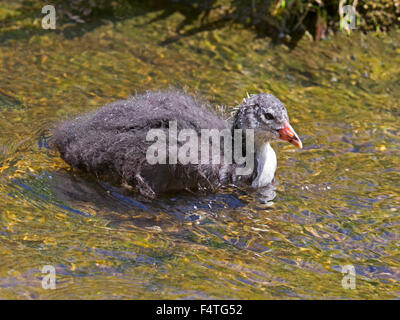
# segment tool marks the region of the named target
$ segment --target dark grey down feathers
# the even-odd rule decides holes
[[[56,128],[52,130],[51,146],[58,150],[65,161],[73,167],[119,182],[125,183],[133,187],[147,197],[152,197],[161,192],[186,189],[213,189],[232,180],[232,165],[194,164],[180,165],[159,164],[151,165],[146,159],[146,151],[155,141],[145,141],[148,130],[158,128],[167,132],[170,121],[177,121],[178,131],[182,129],[193,129],[200,134],[200,129],[231,129],[231,124],[220,117],[205,103],[187,94],[177,91],[167,91],[165,92],[149,92],[137,95],[129,99],[115,102],[107,105],[94,112],[63,123]],[[178,146],[183,143],[178,141]]]

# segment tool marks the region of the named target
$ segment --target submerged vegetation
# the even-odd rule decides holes
[[[145,2],[137,0],[74,0],[68,1],[58,0],[52,2],[56,7],[59,23],[72,23],[79,24],[103,18],[125,19],[129,17],[145,14],[154,11],[162,11],[155,20],[165,18],[177,12],[183,15],[186,19],[175,29],[178,34],[189,35],[206,30],[215,29],[230,24],[235,23],[254,30],[259,37],[269,36],[276,42],[288,43],[291,47],[296,45],[299,39],[306,34],[317,40],[326,38],[330,34],[342,29],[341,20],[349,18],[339,13],[339,9],[349,4],[355,9],[357,28],[365,32],[372,31],[387,31],[400,24],[400,0],[254,0],[204,0],[200,1],[182,0],[149,0]],[[40,9],[45,3],[38,1],[26,0],[28,1],[19,1],[21,5],[18,12],[0,13],[0,31],[16,21],[22,22],[23,27],[29,27],[29,19],[38,26],[40,17]]]

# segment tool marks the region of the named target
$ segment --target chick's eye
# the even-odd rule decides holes
[[[265,113],[265,115],[264,115],[267,120],[273,120],[274,118],[274,116],[270,113]]]

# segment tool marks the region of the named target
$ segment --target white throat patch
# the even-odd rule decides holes
[[[277,160],[275,152],[268,142],[260,147],[256,152],[257,166],[257,175],[255,179],[252,183],[252,187],[257,188],[263,187],[267,185],[272,182],[277,166]]]

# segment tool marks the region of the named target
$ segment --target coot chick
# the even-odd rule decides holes
[[[225,119],[214,111],[209,104],[195,97],[180,91],[170,90],[138,94],[126,100],[121,100],[104,106],[96,111],[79,117],[73,120],[62,123],[52,130],[51,146],[59,151],[62,158],[72,167],[131,186],[150,199],[163,192],[182,190],[214,190],[221,185],[243,183],[259,188],[267,185],[273,181],[277,161],[275,153],[269,142],[278,139],[285,140],[302,149],[302,143],[290,124],[286,109],[282,103],[273,95],[264,93],[247,96],[237,108],[232,120]],[[156,163],[149,161],[149,148],[157,142],[162,142],[158,134],[165,132],[168,142],[175,142],[178,148],[184,145],[186,140],[173,138],[170,133],[174,124],[177,131],[191,129],[199,139],[194,139],[198,144],[205,129],[214,129],[211,133],[228,132],[232,137],[232,141],[236,141],[235,130],[242,129],[243,147],[247,139],[251,141],[244,133],[246,129],[253,129],[254,147],[251,170],[245,174],[238,174],[236,169],[242,166],[235,159],[226,161],[224,157],[227,153],[222,143],[215,149],[221,154],[220,161],[209,161],[214,155],[215,150],[207,146],[209,157],[204,162],[200,160],[200,149],[198,152],[199,160],[187,163],[175,162],[173,153],[158,151],[154,154],[165,158],[166,162]],[[149,139],[149,132],[153,128],[158,138]]]

